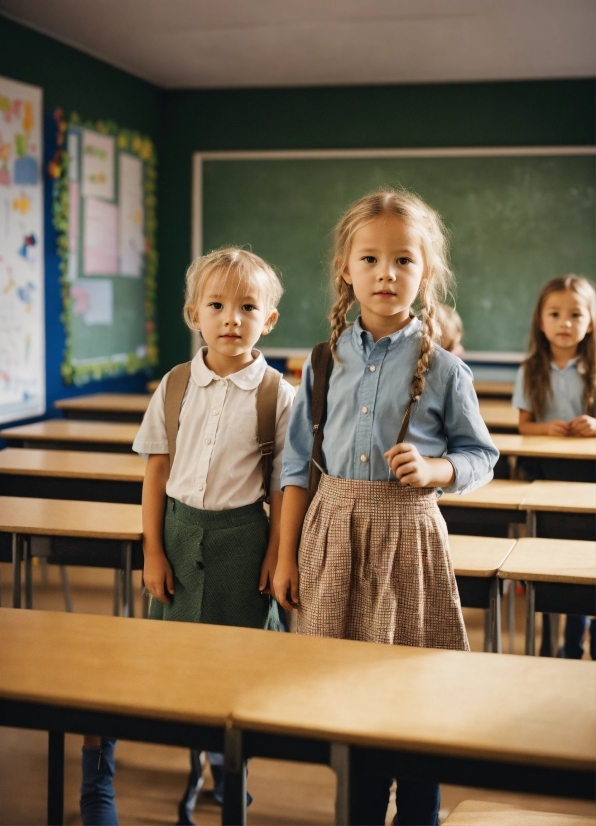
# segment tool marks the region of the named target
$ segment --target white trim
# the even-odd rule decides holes
[[[543,156],[596,155],[596,146],[576,146],[495,147],[452,147],[352,149],[316,150],[293,150],[211,151],[194,153],[193,158],[199,161],[265,160],[320,159],[412,158],[532,156]]]

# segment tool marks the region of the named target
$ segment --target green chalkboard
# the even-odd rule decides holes
[[[362,195],[382,185],[401,185],[415,190],[441,213],[452,235],[452,263],[457,282],[457,307],[464,321],[467,351],[524,351],[530,316],[540,285],[556,275],[573,272],[593,277],[595,258],[595,156],[575,155],[404,158],[240,159],[203,161],[203,250],[230,244],[248,245],[281,271],[285,289],[278,325],[264,343],[269,347],[307,348],[328,335],[326,316],[329,306],[328,265],[333,227],[347,206]]]

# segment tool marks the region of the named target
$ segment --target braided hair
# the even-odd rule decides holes
[[[421,349],[411,386],[411,396],[414,401],[418,400],[424,389],[426,381],[425,375],[430,367],[436,341],[440,335],[440,328],[437,322],[437,307],[446,296],[452,283],[452,278],[448,257],[448,237],[446,229],[439,214],[414,193],[404,189],[382,188],[355,202],[340,220],[335,228],[331,278],[336,298],[329,316],[332,329],[330,344],[334,359],[338,361],[336,350],[339,337],[348,325],[347,314],[356,300],[353,287],[345,281],[343,276],[347,268],[351,245],[355,232],[363,225],[378,217],[390,215],[404,218],[420,235],[425,266],[417,299],[417,313],[421,320]]]

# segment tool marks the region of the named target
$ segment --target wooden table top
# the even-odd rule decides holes
[[[159,385],[161,380],[157,379],[159,380],[152,380],[147,383],[146,388],[147,392],[153,394]]]
[[[511,406],[511,402],[507,399],[491,399],[479,398],[479,406],[481,415],[486,425],[489,429],[494,428],[505,428],[517,431],[519,416],[519,411]]]
[[[524,436],[517,434],[493,434],[492,438],[495,445],[503,455],[526,456],[540,458],[559,458],[596,460],[596,440],[592,438],[559,437],[547,436]]]
[[[112,481],[143,482],[146,463],[141,457],[135,454],[127,454],[58,450],[46,450],[15,448],[6,448],[0,451],[0,474],[48,477],[89,479]]]
[[[476,380],[474,383],[474,387],[478,396],[491,396],[512,397],[514,388],[514,382],[501,382],[486,380]]]
[[[564,512],[573,513],[596,513],[596,483],[586,482],[574,482],[538,480],[531,484],[521,506],[523,510]]]
[[[37,423],[7,428],[0,430],[0,438],[25,440],[50,441],[92,442],[98,443],[132,444],[139,429],[139,424],[51,419]]]
[[[29,498],[0,496],[0,532],[21,533],[34,535],[108,539],[124,541],[136,541],[142,538],[141,506],[128,504]]]
[[[455,573],[460,576],[468,576],[485,578],[494,577],[503,563],[511,552],[517,540],[494,537],[483,537],[463,535],[453,535],[449,534],[449,549]]]
[[[460,803],[442,823],[442,826],[596,826],[596,818],[577,815],[525,810],[508,804],[502,804],[487,800],[480,801],[468,800]]]
[[[516,480],[494,479],[486,485],[467,494],[443,494],[438,501],[440,506],[500,509],[519,509],[527,493],[531,483]]]
[[[254,730],[443,755],[502,760],[511,763],[591,771],[596,757],[595,718],[596,665],[586,662],[438,650],[365,643],[202,624],[160,622],[114,617],[0,609],[0,697],[191,723],[221,725],[226,719]]]
[[[88,411],[131,413],[145,413],[151,398],[151,394],[119,394],[99,393],[55,401],[54,407],[63,410]]]
[[[498,576],[505,579],[573,583],[587,585],[596,585],[596,542],[535,538],[523,538],[518,540],[514,548],[505,561]]]

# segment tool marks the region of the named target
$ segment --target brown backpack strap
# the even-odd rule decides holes
[[[311,401],[311,408],[313,432],[313,443],[309,467],[309,474],[308,487],[310,498],[314,496],[318,487],[321,476],[324,471],[322,449],[324,427],[327,413],[327,396],[329,381],[333,367],[333,361],[330,343],[326,341],[318,344],[312,349],[311,364],[313,371],[313,387]]]
[[[168,443],[170,462],[170,468],[172,467],[176,451],[176,442],[179,425],[179,419],[183,401],[190,376],[191,361],[176,366],[171,370],[166,384],[164,405],[165,425]]]
[[[262,459],[263,477],[263,482],[265,494],[265,501],[269,503],[275,438],[278,389],[282,374],[268,366],[262,380],[257,389],[257,399],[256,403],[257,413],[257,427],[259,447]]]
[[[413,406],[416,400],[411,398],[401,423],[400,429],[397,437],[396,444],[398,444],[404,441],[408,428],[411,416]]]

